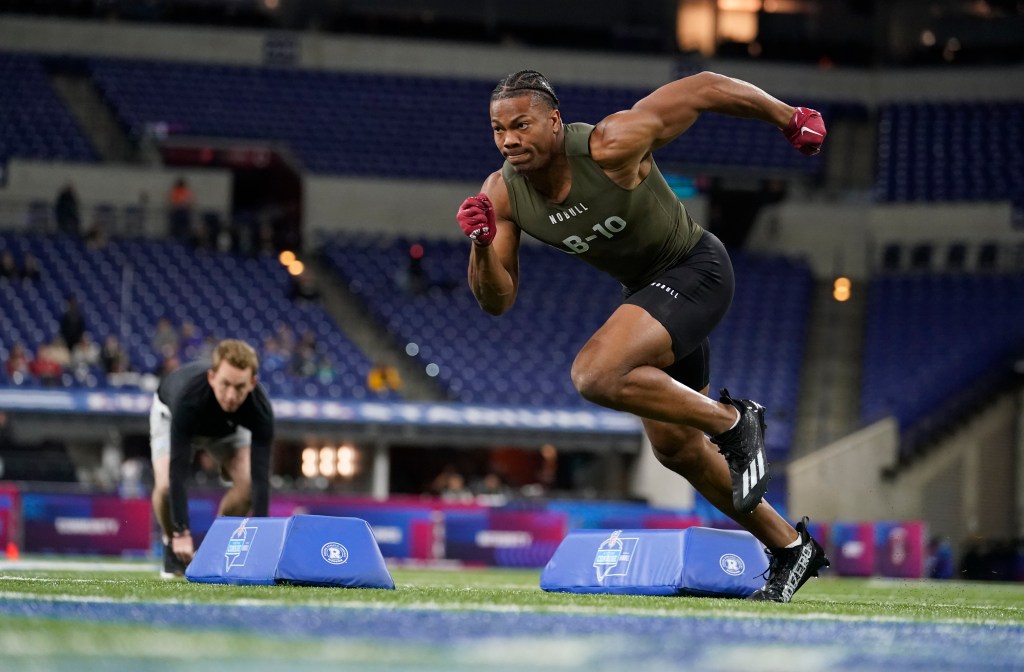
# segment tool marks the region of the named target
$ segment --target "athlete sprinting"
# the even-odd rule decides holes
[[[536,71],[524,70],[505,77],[491,93],[490,114],[495,143],[505,158],[503,167],[486,178],[480,194],[466,199],[456,215],[461,229],[472,241],[468,270],[469,285],[483,310],[498,316],[513,306],[519,283],[518,250],[522,231],[615,277],[623,286],[624,302],[580,350],[570,372],[577,391],[590,402],[639,415],[659,461],[691,482],[700,493],[765,544],[771,556],[768,583],[751,598],[787,602],[802,584],[830,562],[806,530],[806,518],[792,528],[763,498],[770,478],[764,444],[764,408],[754,401],[734,398],[724,389],[719,402],[709,398],[709,334],[727,312],[733,298],[734,280],[730,258],[719,240],[692,220],[661,174],[651,153],[684,133],[704,111],[752,118],[777,125],[795,148],[805,154],[818,153],[827,133],[819,112],[789,106],[748,83],[705,71],[660,87],[629,109],[609,115],[596,125],[562,122],[557,94],[546,78]]]

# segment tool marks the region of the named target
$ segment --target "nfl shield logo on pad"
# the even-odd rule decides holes
[[[593,564],[598,582],[602,582],[607,576],[627,576],[629,565],[636,550],[639,539],[635,537],[631,538],[620,537],[622,530],[617,530],[607,539],[601,543],[595,556]]]

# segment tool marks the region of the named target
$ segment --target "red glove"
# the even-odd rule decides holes
[[[456,218],[464,234],[480,246],[489,246],[494,239],[496,232],[494,209],[492,204],[487,195],[482,192],[476,196],[467,198],[459,208]]]
[[[782,131],[786,138],[797,150],[806,155],[813,155],[819,152],[827,134],[823,120],[819,112],[809,108],[797,107],[786,127]]]

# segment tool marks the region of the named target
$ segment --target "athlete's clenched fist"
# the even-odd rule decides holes
[[[782,131],[786,138],[797,150],[806,155],[813,155],[819,152],[827,134],[823,119],[818,111],[803,107],[797,107],[786,127]]]
[[[487,195],[482,192],[476,196],[467,198],[459,208],[456,218],[463,233],[481,247],[490,245],[496,234],[495,218],[493,205]]]

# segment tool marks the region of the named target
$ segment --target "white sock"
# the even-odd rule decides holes
[[[728,431],[736,427],[741,419],[742,415],[739,409],[735,409],[737,413],[737,417],[733,424],[725,431]]]
[[[797,538],[792,542],[783,548],[789,549],[792,548],[796,548],[802,544],[802,535],[798,534]]]

